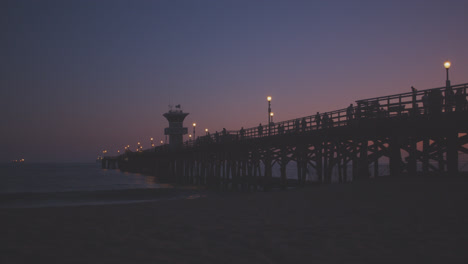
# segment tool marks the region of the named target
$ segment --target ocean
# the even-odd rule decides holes
[[[200,196],[200,191],[194,187],[175,187],[169,184],[159,183],[156,177],[133,173],[123,172],[116,170],[101,169],[100,163],[25,163],[20,165],[14,164],[0,164],[0,207],[35,207],[70,206],[96,204],[125,203],[170,199],[192,199]],[[291,179],[297,178],[297,169],[294,162],[290,162],[287,167],[287,177]],[[318,178],[313,168],[309,167],[306,180],[316,182]],[[379,176],[389,175],[389,164],[380,164],[379,169]],[[280,172],[278,164],[273,164],[273,177],[280,177]],[[460,165],[460,171],[467,171],[468,165],[465,159]],[[332,182],[338,182],[338,173],[335,168],[332,173]],[[348,167],[348,181],[352,181],[351,167]],[[369,171],[373,177],[374,170],[371,164]]]
[[[100,163],[25,163],[21,164],[0,164],[0,207],[28,207],[61,206],[116,203],[127,203],[158,199],[171,199],[193,195],[189,190],[176,190],[172,185],[158,183],[156,177],[105,169],[101,169]]]

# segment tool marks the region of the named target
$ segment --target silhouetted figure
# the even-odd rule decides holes
[[[445,92],[445,111],[448,112],[452,112],[453,108],[453,106],[455,103],[455,96],[453,91],[451,87],[448,87]]]
[[[385,109],[381,107],[379,110],[379,117],[383,118],[387,117],[388,113]]]
[[[224,136],[228,135],[227,134],[227,130],[224,128],[223,127],[222,134]]]
[[[434,91],[435,93],[435,100],[438,114],[439,113],[443,112],[442,111],[444,99],[442,93],[442,91],[440,90],[436,90]]]
[[[377,117],[379,113],[380,105],[379,101],[371,101],[368,107],[368,112],[367,117]]]
[[[458,89],[455,95],[455,99],[456,109],[454,109],[458,112],[461,111],[465,111],[466,109],[467,101],[466,97],[461,89]]]
[[[215,135],[215,142],[218,143],[219,143],[219,134],[216,130]]]
[[[429,98],[428,93],[429,92],[425,91],[423,96],[422,97],[422,101],[424,110],[424,114],[427,115],[429,114]]]
[[[346,112],[348,121],[352,120],[353,118],[354,113],[354,109],[353,104],[351,104],[347,107]]]
[[[296,133],[298,133],[300,129],[300,123],[299,119],[296,119],[295,122],[295,129]]]
[[[324,113],[322,121],[323,121],[323,128],[328,128],[329,120],[328,114],[326,113]]]
[[[442,92],[436,88],[429,93],[429,109],[430,115],[434,115],[438,114],[442,112],[443,100]]]
[[[241,127],[240,134],[241,140],[244,139],[245,133],[245,131],[243,127]]]
[[[317,114],[315,116],[315,120],[317,127],[318,130],[320,128],[321,120],[321,116],[319,112],[317,112]]]
[[[303,117],[301,121],[302,131],[305,132],[306,131],[307,123],[306,124],[306,119],[304,118]]]
[[[280,135],[284,134],[284,125],[278,124],[278,132]]]
[[[263,127],[261,123],[260,123],[258,127],[258,133],[260,137],[263,135]]]
[[[417,89],[412,86],[411,85],[412,95],[412,103],[413,113],[414,115],[417,114],[416,111],[417,106],[416,101]]]

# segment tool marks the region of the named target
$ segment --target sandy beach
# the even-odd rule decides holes
[[[225,193],[201,191],[190,199],[157,201],[144,203],[40,208],[0,208],[1,263],[468,263],[468,213],[466,209],[468,182],[467,178],[447,179],[392,179],[386,178],[355,183],[310,186],[295,190],[248,193]]]

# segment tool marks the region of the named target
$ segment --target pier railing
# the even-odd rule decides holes
[[[184,143],[184,147],[188,148],[200,145],[219,143],[242,140],[276,136],[306,133],[318,130],[346,126],[353,123],[356,120],[378,118],[389,118],[404,117],[422,115],[436,115],[443,112],[462,111],[467,111],[467,101],[466,96],[468,87],[468,83],[444,87],[421,90],[415,90],[410,92],[392,95],[359,100],[355,101],[355,105],[345,108],[328,112],[318,113],[308,116],[244,129],[218,132],[201,136],[194,140],[189,140]],[[167,150],[167,146],[160,146],[153,149],[156,151],[162,151]]]

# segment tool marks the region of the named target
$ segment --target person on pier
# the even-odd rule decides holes
[[[258,127],[258,132],[260,138],[263,134],[263,127],[261,123],[260,123]]]
[[[326,113],[324,113],[323,118],[323,128],[328,128],[329,120],[328,114]]]
[[[445,92],[445,111],[448,112],[452,112],[453,108],[453,106],[455,103],[455,96],[453,90],[452,91],[451,87],[448,87]]]
[[[417,108],[418,107],[416,102],[417,100],[417,89],[412,86],[411,85],[412,95],[412,110],[413,108],[412,113],[413,115],[417,115],[418,114],[417,111],[418,111]]]
[[[317,128],[318,129],[320,129],[321,120],[321,116],[319,112],[317,112],[317,114],[315,116],[315,120]]]
[[[429,110],[431,115],[436,115],[441,113],[442,112],[443,104],[443,97],[442,92],[438,89],[433,89],[429,94]]]
[[[244,139],[245,133],[245,131],[243,127],[241,127],[240,134],[241,140]]]
[[[424,110],[424,114],[427,115],[429,114],[429,98],[428,93],[429,92],[425,91],[423,96],[422,97],[422,102]]]
[[[354,114],[354,107],[352,103],[347,107],[346,112],[348,121],[348,125],[353,118]]]
[[[463,93],[462,89],[458,89],[455,94],[455,99],[456,109],[454,109],[458,112],[467,110],[466,109],[467,101],[466,97]]]
[[[284,132],[284,124],[283,126],[280,124],[278,124],[277,130],[278,128],[278,132],[281,136]]]

